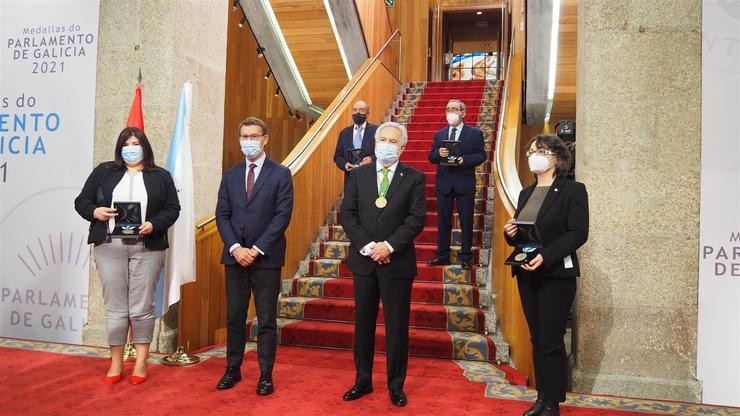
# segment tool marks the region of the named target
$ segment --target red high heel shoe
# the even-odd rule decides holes
[[[122,379],[122,371],[121,373],[116,375],[110,376],[106,375],[104,379],[105,382],[110,385],[114,384],[118,382]]]
[[[130,378],[130,380],[131,384],[136,385],[143,383],[147,378],[147,376],[138,376],[132,375]]]

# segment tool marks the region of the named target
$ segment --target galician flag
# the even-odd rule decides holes
[[[169,248],[167,252],[165,269],[163,275],[158,284],[157,291],[155,314],[160,317],[167,311],[170,306],[180,300],[180,285],[195,281],[195,230],[193,176],[191,151],[189,131],[192,102],[192,86],[189,82],[185,82],[182,89],[179,107],[170,145],[166,168],[173,177],[181,208],[180,214],[177,221],[169,230]]]

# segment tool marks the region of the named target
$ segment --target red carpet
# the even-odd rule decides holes
[[[385,361],[382,355],[376,356],[374,385],[375,392],[354,402],[342,402],[341,395],[354,382],[352,352],[280,346],[274,376],[276,392],[268,397],[260,397],[254,392],[258,375],[255,352],[247,353],[242,369],[244,380],[231,390],[217,391],[214,386],[223,372],[224,358],[210,358],[190,368],[176,368],[150,364],[150,379],[141,385],[133,386],[126,380],[111,386],[104,384],[102,378],[108,366],[108,359],[14,349],[0,348],[0,412],[4,415],[233,415],[327,415],[376,415],[393,414],[418,415],[458,414],[481,415],[519,415],[530,405],[522,401],[484,398],[485,383],[467,381],[461,368],[450,360],[411,357],[406,385],[409,402],[407,407],[399,410],[390,405],[385,384]],[[645,415],[645,413],[562,407],[564,416],[629,415]],[[131,364],[126,365],[126,373],[130,376]]]

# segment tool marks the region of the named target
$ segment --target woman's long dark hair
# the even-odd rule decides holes
[[[537,149],[546,149],[552,152],[556,159],[555,176],[566,176],[570,171],[573,160],[572,152],[562,139],[554,135],[538,134],[531,139],[525,149],[530,149],[533,142]]]
[[[124,144],[130,137],[135,136],[138,140],[143,152],[143,157],[142,162],[145,170],[151,169],[157,167],[155,163],[152,148],[144,132],[136,127],[126,127],[120,133],[115,147],[114,170],[126,169],[126,165],[121,156],[121,151]]]

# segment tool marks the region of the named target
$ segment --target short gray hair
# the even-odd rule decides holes
[[[394,122],[385,122],[379,126],[376,130],[374,138],[377,140],[380,136],[381,131],[386,128],[393,128],[399,131],[401,135],[401,146],[405,146],[408,141],[408,134],[406,129],[404,125]]]
[[[462,101],[458,99],[452,99],[448,101],[447,104],[448,105],[452,102],[456,102],[460,104],[461,110],[463,112],[467,111],[466,110],[466,106],[463,101]]]

